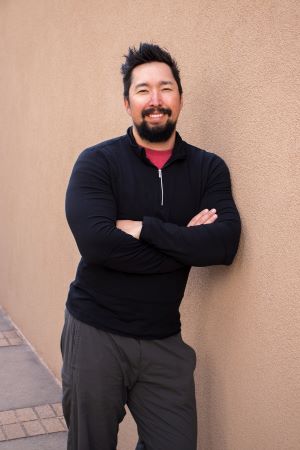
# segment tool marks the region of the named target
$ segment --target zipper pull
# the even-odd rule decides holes
[[[158,169],[158,174],[160,179],[161,193],[161,206],[163,206],[164,197],[163,194],[163,185],[162,174],[162,170],[160,169]]]

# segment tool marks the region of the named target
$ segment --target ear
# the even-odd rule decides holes
[[[124,97],[124,104],[126,111],[127,112],[130,117],[131,115],[131,110],[129,100],[128,98]]]

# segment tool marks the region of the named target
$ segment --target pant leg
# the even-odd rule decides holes
[[[119,424],[125,415],[126,389],[124,385],[124,379],[116,351],[107,333],[78,321],[67,312],[61,342],[63,361],[62,374],[63,396],[63,411],[69,429],[68,438],[68,450],[115,450],[117,445],[117,436]]]
[[[145,450],[196,450],[197,442],[197,422],[194,381],[193,374],[196,362],[196,358],[194,350],[182,341],[181,334],[166,339],[151,341],[142,341],[142,353],[140,374],[138,380],[128,395],[128,406],[138,426],[138,433]]]

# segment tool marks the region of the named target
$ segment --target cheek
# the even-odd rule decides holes
[[[181,104],[176,103],[173,108],[173,112],[177,115],[179,115],[179,114],[181,110],[181,106],[182,108]]]
[[[144,108],[144,106],[142,105],[135,105],[135,107],[133,108],[131,108],[131,116],[134,117],[141,117],[142,112]]]

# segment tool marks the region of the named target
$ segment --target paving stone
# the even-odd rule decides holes
[[[6,331],[3,331],[3,335],[7,338],[19,338],[19,337],[18,333],[14,330],[10,330]]]
[[[33,409],[34,408],[21,408],[23,409],[19,409],[15,410],[16,415],[19,421],[23,422],[37,419],[37,416]]]
[[[46,404],[46,405],[37,406],[36,405],[35,410],[40,418],[46,418],[55,417],[55,414],[53,410],[50,406],[51,405]]]
[[[52,375],[41,363],[37,357],[32,351],[29,346],[25,344],[26,345],[2,347],[0,349],[0,371],[1,389],[0,393],[1,401],[1,409],[6,410],[17,409],[34,405],[57,403],[61,401],[61,388]]]
[[[67,450],[67,433],[62,432],[60,433],[56,433],[40,435],[24,438],[26,439],[19,439],[1,442],[0,443],[0,450]]]
[[[56,403],[51,405],[55,412],[57,416],[63,416],[63,412],[61,403]]]
[[[44,427],[46,428],[47,432],[52,433],[56,432],[65,431],[65,430],[62,424],[58,418],[50,418],[46,419],[43,419],[41,420]]]
[[[8,317],[4,312],[2,308],[0,306],[0,328],[1,332],[8,330],[11,330],[12,328],[13,327],[11,322]]]
[[[8,439],[14,439],[21,438],[26,436],[20,424],[16,423],[13,424],[3,425],[3,429]]]
[[[61,388],[53,376],[41,362],[38,357],[14,327],[9,318],[0,306],[0,365],[0,402],[1,406],[0,417],[0,450],[67,450],[67,436],[65,423],[62,416],[61,397],[62,399]]]
[[[17,338],[8,338],[9,344],[12,345],[21,345],[23,343],[22,338],[21,340],[18,336]]]
[[[0,442],[3,441],[7,440],[6,439],[6,437],[5,437],[3,432],[0,426]]]
[[[45,429],[44,429],[39,420],[32,420],[34,421],[24,422],[23,421],[23,425],[28,435],[31,436],[39,435],[44,434],[46,433]]]
[[[60,420],[65,430],[67,431],[68,429],[67,425],[64,418],[60,418],[59,420]]]
[[[0,414],[0,424],[4,425],[8,424],[12,424],[17,422],[17,418],[14,411],[12,410],[10,411],[1,411]]]

